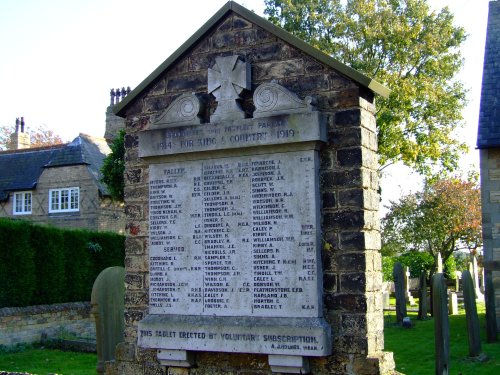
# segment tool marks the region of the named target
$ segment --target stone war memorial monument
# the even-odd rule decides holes
[[[383,311],[378,204],[377,145],[375,122],[375,95],[388,95],[388,89],[317,50],[233,2],[228,2],[194,35],[114,108],[116,114],[126,119],[125,186],[127,229],[125,269],[125,339],[116,349],[116,362],[107,364],[107,374],[264,374],[279,373],[344,374],[389,374],[395,369],[391,353],[383,352]]]

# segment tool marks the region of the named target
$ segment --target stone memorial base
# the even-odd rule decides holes
[[[139,323],[138,330],[139,334],[138,345],[143,348],[166,350],[235,352],[312,357],[329,355],[331,351],[331,328],[323,318],[220,317],[151,314]]]

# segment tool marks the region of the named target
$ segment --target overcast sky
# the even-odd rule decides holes
[[[181,1],[151,0],[0,0],[0,125],[14,125],[16,117],[24,116],[29,128],[43,124],[62,136],[64,140],[72,140],[81,132],[98,136],[104,135],[105,110],[109,103],[109,92],[111,88],[126,86],[136,87],[145,78],[225,4],[227,0],[185,0]],[[455,15],[457,25],[465,27],[469,35],[463,51],[465,66],[460,76],[469,89],[469,104],[464,114],[466,125],[462,135],[472,149],[464,164],[477,163],[478,155],[475,146],[487,17],[488,0],[428,0],[429,4],[437,10],[447,5]],[[240,4],[262,16],[264,7],[264,0],[239,0]],[[394,178],[390,184],[395,187],[405,180],[396,177],[400,170],[396,169],[388,174]],[[408,190],[404,183],[400,190]]]

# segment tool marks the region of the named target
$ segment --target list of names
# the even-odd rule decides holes
[[[150,166],[149,194],[150,206],[150,313],[219,316],[306,317],[316,317],[321,315],[318,292],[320,288],[318,277],[320,273],[317,247],[319,226],[318,219],[317,153],[310,150],[243,157],[234,157],[177,163],[154,164]]]

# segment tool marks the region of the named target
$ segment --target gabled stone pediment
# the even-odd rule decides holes
[[[114,107],[114,113],[124,118],[127,110],[142,97],[145,92],[154,88],[158,83],[158,79],[177,64],[185,65],[190,63],[193,67],[201,62],[195,61],[184,61],[185,56],[197,49],[207,49],[206,45],[221,47],[221,55],[228,55],[224,48],[224,44],[236,42],[246,46],[247,39],[255,37],[243,26],[239,33],[228,37],[228,40],[208,40],[200,44],[205,39],[209,39],[214,28],[218,26],[226,27],[224,21],[232,14],[236,15],[244,24],[253,25],[264,31],[271,37],[282,41],[293,48],[336,71],[341,75],[361,86],[368,88],[372,92],[385,97],[389,96],[389,90],[379,83],[315,48],[252,12],[232,1],[229,1],[176,51],[166,60],[149,76],[118,104]],[[252,30],[253,32],[259,34],[258,30]],[[257,38],[262,36],[257,34]]]
[[[193,93],[191,94],[185,94],[176,99],[167,109],[159,114],[152,122],[153,128],[162,128],[174,125],[178,126],[181,125],[193,125],[200,124],[201,122],[199,115],[202,108],[202,101]]]

